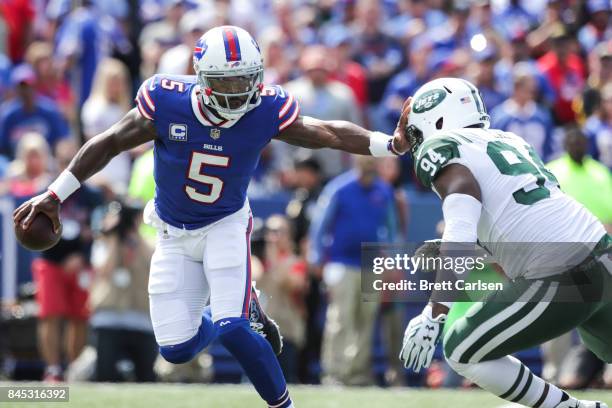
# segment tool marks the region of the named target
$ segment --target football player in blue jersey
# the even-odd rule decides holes
[[[216,337],[237,359],[259,394],[271,408],[284,408],[293,406],[279,365],[270,344],[249,326],[249,311],[261,314],[261,308],[252,305],[250,242],[252,219],[246,191],[262,150],[274,138],[294,145],[312,148],[331,148],[362,155],[390,156],[403,154],[410,146],[404,135],[410,100],[405,103],[402,116],[393,136],[370,131],[345,121],[323,121],[300,115],[298,101],[279,86],[265,87],[263,83],[263,60],[257,43],[244,29],[231,26],[215,27],[203,35],[194,47],[193,61],[196,76],[172,76],[160,74],[146,80],[139,89],[135,108],[111,128],[88,141],[80,150],[68,168],[51,184],[46,192],[23,204],[14,212],[14,222],[28,228],[37,213],[49,215],[55,228],[60,228],[59,205],[88,178],[100,170],[116,155],[146,142],[154,141],[156,195],[145,211],[145,221],[159,229],[158,240],[151,264],[149,286],[151,319],[161,355],[172,363],[184,363],[192,358]]]

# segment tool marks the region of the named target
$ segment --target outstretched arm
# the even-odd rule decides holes
[[[118,122],[106,131],[94,137],[82,146],[67,168],[50,187],[47,191],[29,200],[16,209],[13,215],[15,224],[22,223],[23,228],[27,230],[37,213],[44,213],[52,220],[55,230],[58,230],[60,225],[59,216],[60,203],[79,187],[82,182],[106,166],[111,159],[120,153],[147,142],[155,139],[156,131],[152,121],[145,119],[135,107]]]
[[[410,108],[411,97],[404,104],[401,117],[392,136],[370,131],[347,121],[325,121],[306,116],[302,116],[281,132],[276,138],[293,145],[315,149],[325,147],[344,151],[355,154],[381,156],[395,154],[399,155],[405,153],[409,147],[404,134]]]

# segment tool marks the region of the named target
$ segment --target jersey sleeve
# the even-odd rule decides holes
[[[155,118],[155,91],[157,84],[157,76],[153,76],[143,82],[138,91],[135,100],[138,109],[142,116],[154,122]]]
[[[275,94],[274,106],[275,106],[274,112],[277,116],[277,129],[279,133],[281,132],[293,123],[299,117],[300,108],[298,100],[289,92],[280,86],[273,86],[275,87],[265,88],[263,92],[274,92]]]
[[[449,164],[459,162],[460,160],[459,142],[453,139],[444,137],[437,137],[425,140],[418,150],[415,161],[415,172],[418,179],[425,187],[431,188],[433,182],[441,170]]]

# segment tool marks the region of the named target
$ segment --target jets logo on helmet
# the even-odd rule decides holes
[[[261,103],[260,94],[263,87],[263,60],[260,50],[255,41],[248,32],[241,28],[233,26],[222,26],[211,29],[200,38],[194,49],[194,70],[197,76],[200,89],[200,97],[201,103],[207,106],[226,119],[231,120],[236,120]]]
[[[468,81],[456,78],[439,78],[425,84],[417,90],[413,98],[413,105],[406,129],[406,135],[411,145],[411,151],[414,155],[423,141],[440,131],[470,127],[489,128],[490,120],[480,93],[475,86]]]
[[[434,108],[436,106],[446,97],[446,91],[441,89],[433,89],[422,94],[415,102],[412,110],[416,113],[422,113]]]

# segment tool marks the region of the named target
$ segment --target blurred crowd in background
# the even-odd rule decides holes
[[[564,190],[586,205],[610,228],[612,224],[612,40],[611,0],[68,0],[0,0],[0,208],[8,219],[12,207],[46,188],[88,139],[107,129],[134,106],[133,97],[141,82],[155,73],[192,74],[192,48],[197,38],[214,25],[233,24],[245,28],[257,39],[264,57],[266,83],[282,85],[300,100],[302,114],[318,118],[347,120],[377,131],[393,132],[403,101],[425,82],[444,75],[467,78],[480,88],[494,127],[520,134],[550,164]],[[310,151],[274,141],[265,149],[248,193],[258,218],[253,237],[253,273],[269,314],[280,323],[286,342],[280,361],[289,382],[359,385],[462,385],[441,362],[419,376],[404,371],[397,358],[405,322],[420,309],[384,298],[377,302],[360,302],[360,242],[408,242],[434,238],[440,214],[437,201],[414,180],[411,158],[360,159],[332,150]],[[8,242],[13,222],[2,240],[3,308],[0,330],[0,355],[4,375],[19,378],[17,366],[27,360],[26,369],[49,381],[72,380],[125,381],[224,381],[226,354],[213,347],[189,365],[172,366],[159,361],[148,313],[147,274],[156,234],[141,223],[142,206],[154,196],[152,145],[147,145],[119,155],[62,206],[63,235],[58,247],[28,258]],[[533,363],[551,380],[572,388],[601,383],[612,388],[612,371],[579,348],[573,335],[538,352]],[[29,278],[11,293],[7,277],[16,262],[27,262]],[[32,315],[36,328],[21,327],[18,319]],[[430,205],[414,208],[413,201],[428,196]],[[34,342],[34,351],[25,349],[28,342]]]

